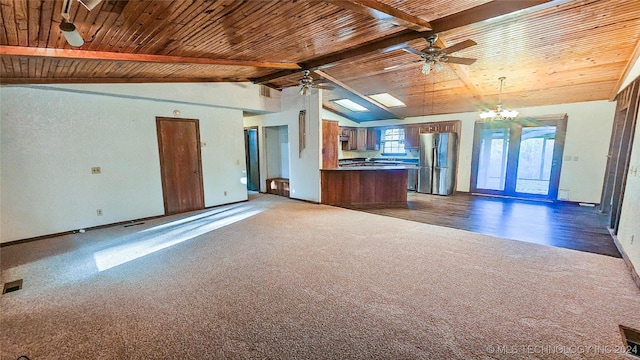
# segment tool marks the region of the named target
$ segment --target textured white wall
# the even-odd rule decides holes
[[[260,86],[250,83],[221,83],[174,83],[170,84],[154,83],[130,84],[125,85],[119,84],[67,84],[45,85],[41,87],[99,94],[109,94],[118,96],[179,104],[205,104],[222,108],[242,109],[248,111],[261,113],[266,112],[280,112],[280,103],[279,92],[274,90],[270,93],[275,97],[267,97],[259,96]]]
[[[0,190],[1,226],[0,241],[4,242],[156,215],[164,214],[155,119],[156,116],[173,117],[173,110],[181,110],[180,117],[200,119],[201,140],[207,144],[202,150],[205,207],[247,199],[246,186],[239,182],[245,169],[242,115],[242,110],[224,109],[215,107],[123,96],[100,95],[97,88],[85,85],[91,92],[61,90],[47,87],[11,86],[0,87],[1,121],[1,161],[2,186]],[[95,166],[102,167],[102,175],[92,175],[90,169]],[[103,209],[103,216],[96,216],[96,209]],[[128,91],[130,85],[117,85]],[[171,92],[171,85],[167,86],[167,93]]]
[[[319,171],[321,162],[321,122],[320,118],[321,110],[321,91],[314,90],[309,96],[299,96],[297,87],[283,89],[281,96],[281,112],[278,113],[245,117],[244,122],[245,127],[258,126],[260,142],[260,191],[265,192],[266,188],[265,181],[267,172],[265,157],[261,154],[265,154],[264,139],[264,127],[287,125],[288,130],[289,150],[289,173],[290,197],[319,203],[320,195],[320,175]],[[300,154],[298,143],[298,115],[300,110],[307,110],[306,123],[306,147]]]
[[[640,275],[640,222],[637,220],[640,219],[640,132],[640,117],[636,121],[636,126],[632,151],[630,162],[630,168],[631,172],[628,174],[622,208],[620,215],[620,222],[617,237],[620,245],[629,258],[633,265],[636,272]],[[626,80],[620,90],[622,90],[636,78],[640,75],[640,58],[638,58]]]
[[[263,158],[266,163],[266,167],[267,171],[265,175],[265,179],[268,178],[284,177],[283,174],[282,157],[283,159],[282,149],[280,141],[280,132],[287,131],[287,126],[276,126],[272,127],[264,127],[264,151],[259,153],[265,158]]]
[[[640,120],[638,118],[634,138],[635,139],[630,160],[630,171],[627,178],[617,238],[623,250],[627,255],[632,263],[636,271],[640,274],[640,220],[640,188],[640,148],[638,141],[640,141]]]

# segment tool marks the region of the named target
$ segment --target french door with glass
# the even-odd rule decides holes
[[[566,117],[557,116],[553,118],[509,121],[477,122],[475,128],[470,191],[474,193],[554,201],[557,200],[563,149],[566,126]]]

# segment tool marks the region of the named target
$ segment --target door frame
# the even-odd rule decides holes
[[[162,155],[163,144],[160,129],[160,124],[162,121],[183,122],[189,122],[194,123],[195,127],[197,145],[196,148],[198,168],[198,180],[200,184],[200,193],[198,199],[201,205],[200,209],[204,209],[205,205],[204,196],[204,187],[202,166],[201,143],[199,123],[199,119],[173,118],[156,116],[156,130],[158,142],[158,146],[160,165],[160,171],[162,186],[163,200],[165,215],[171,215],[181,212],[169,212],[168,206],[167,193],[168,191],[165,179],[163,175],[163,170],[165,166],[164,159]],[[189,211],[198,210],[198,209],[187,210]]]
[[[630,166],[630,161],[640,105],[640,80],[635,80],[616,96],[616,110],[613,125],[603,186],[599,210],[604,213],[609,213],[609,228],[617,235],[622,209],[622,205],[626,187],[626,183]]]
[[[260,176],[261,172],[260,171],[260,133],[259,126],[251,126],[249,127],[244,127],[245,143],[245,162],[247,170],[247,191],[249,184],[249,170],[250,166],[249,161],[249,151],[247,141],[248,143],[248,130],[256,130],[256,143],[257,169],[258,182],[256,191],[260,192],[261,179]]]
[[[491,122],[479,121],[475,122],[470,185],[470,192],[478,194],[556,202],[557,200],[565,139],[568,118],[566,114],[522,118],[512,121],[495,121]],[[516,192],[517,175],[522,129],[528,127],[537,127],[539,126],[556,126],[556,135],[554,143],[552,166],[549,181],[549,189],[546,195],[523,193]],[[504,190],[478,189],[477,184],[482,128],[488,125],[498,128],[509,128],[509,140]]]

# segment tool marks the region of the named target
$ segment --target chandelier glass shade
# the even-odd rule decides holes
[[[503,77],[500,77],[500,87],[499,100],[495,110],[490,110],[492,109],[482,111],[479,115],[482,120],[487,121],[507,121],[515,119],[519,113],[518,111],[503,108],[501,97],[502,95],[503,81],[507,78]]]

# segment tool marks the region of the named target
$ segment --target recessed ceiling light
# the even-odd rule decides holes
[[[370,95],[368,96],[388,107],[406,107],[406,104],[400,100],[391,95],[387,93],[381,93],[377,94]]]
[[[359,112],[365,112],[369,111],[369,109],[348,99],[341,99],[339,100],[335,100],[334,102],[341,106],[346,108],[352,111]]]

